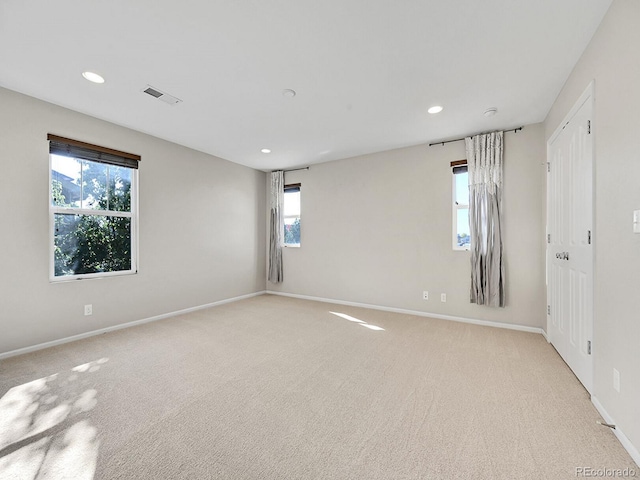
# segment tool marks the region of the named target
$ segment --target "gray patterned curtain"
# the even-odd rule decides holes
[[[284,175],[283,171],[276,171],[271,173],[271,198],[270,221],[270,236],[269,267],[268,278],[271,283],[281,283],[283,279],[282,245],[284,241],[283,237],[284,227],[283,211],[284,195]]]
[[[505,307],[505,280],[503,256],[501,217],[503,170],[503,132],[488,133],[465,138],[467,158],[470,197],[469,212],[471,243],[471,286],[470,299],[472,303],[494,307]]]

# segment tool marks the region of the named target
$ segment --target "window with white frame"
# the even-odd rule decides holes
[[[453,250],[469,250],[470,246],[469,206],[469,197],[468,174],[466,161],[458,161],[451,164],[453,173],[452,186],[453,193],[452,197],[453,203],[452,216]]]
[[[300,215],[301,211],[300,204],[300,194],[301,184],[291,184],[284,187],[284,207],[283,211],[284,223],[284,245],[290,247],[299,247],[300,245],[301,234],[300,227]]]
[[[137,172],[139,156],[60,137],[49,135],[50,149],[50,219],[51,241],[50,280],[55,281],[136,273],[137,268]]]

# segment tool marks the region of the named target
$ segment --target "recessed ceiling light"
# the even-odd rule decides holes
[[[88,71],[86,71],[82,73],[83,77],[91,82],[101,84],[105,82],[104,78],[98,74]]]
[[[290,89],[284,89],[282,93],[283,96],[287,98],[292,98],[296,96],[296,92],[294,90]]]
[[[267,154],[271,153],[271,150],[266,148],[263,148],[261,151],[262,153]]]
[[[101,84],[105,82],[104,78],[100,75],[96,73],[88,71],[82,72],[82,76],[86,79],[94,83],[98,83]]]
[[[487,109],[486,109],[483,114],[486,117],[491,117],[497,114],[497,108],[495,107],[491,107]]]
[[[443,108],[442,106],[433,106],[428,109],[428,113],[433,114],[435,114],[440,112],[444,109]]]

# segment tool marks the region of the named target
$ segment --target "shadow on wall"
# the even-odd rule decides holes
[[[97,404],[97,390],[85,387],[90,382],[86,376],[100,369],[109,359],[101,359],[78,366],[65,373],[59,373],[11,388],[0,400],[0,470],[2,478],[31,479],[56,478],[72,478],[78,480],[93,479],[98,455],[97,429],[92,425],[88,414]]]

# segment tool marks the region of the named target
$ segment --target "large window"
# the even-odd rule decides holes
[[[454,250],[469,250],[470,246],[469,207],[469,194],[467,164],[462,161],[452,162],[453,178],[453,216],[452,220],[453,230],[453,246]]]
[[[286,185],[284,189],[284,245],[291,247],[299,247],[301,235],[300,232],[300,215],[301,211],[300,206],[300,184],[294,184],[290,185]]]
[[[141,157],[50,135],[50,196],[51,256],[50,277],[52,281],[86,278],[132,273],[136,273],[137,241],[137,165]]]

